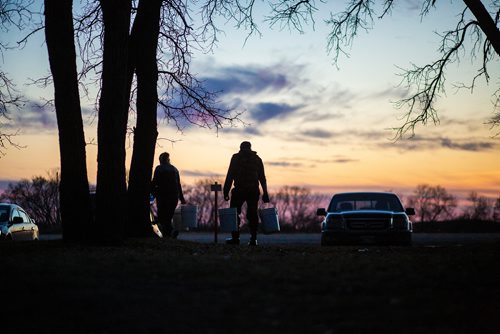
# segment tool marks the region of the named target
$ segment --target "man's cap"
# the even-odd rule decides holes
[[[250,150],[251,148],[251,143],[247,141],[243,141],[240,145],[240,149],[243,150]]]

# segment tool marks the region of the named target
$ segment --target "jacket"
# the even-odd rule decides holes
[[[176,167],[168,163],[158,165],[155,169],[151,186],[151,193],[156,197],[166,197],[177,198],[184,202],[182,187],[181,185],[179,173]]]
[[[241,150],[232,156],[226,177],[223,190],[225,198],[229,195],[233,182],[235,188],[254,190],[259,188],[259,181],[264,191],[267,191],[267,185],[264,168],[262,160],[255,151],[247,150]]]

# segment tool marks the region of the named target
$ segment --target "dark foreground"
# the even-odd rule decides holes
[[[260,246],[256,248],[203,244],[177,240],[134,240],[115,247],[72,245],[65,245],[60,241],[43,241],[36,243],[0,243],[0,273],[2,284],[0,327],[2,333],[40,332],[47,333],[353,333],[500,333],[500,244],[429,247],[422,246],[404,247],[351,246],[322,248],[317,246]]]

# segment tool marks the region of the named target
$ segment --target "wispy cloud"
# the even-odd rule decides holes
[[[212,91],[218,92],[222,95],[235,94],[254,94],[265,91],[275,92],[295,86],[297,82],[296,78],[292,78],[290,73],[296,73],[302,67],[290,65],[291,69],[283,66],[262,66],[250,65],[248,66],[241,66],[221,67],[214,69],[212,75],[202,78],[205,87]]]
[[[44,102],[37,100],[28,100],[23,106],[23,107],[17,110],[13,110],[9,115],[10,120],[2,123],[2,128],[6,130],[16,129],[21,129],[26,132],[40,131],[57,129],[57,119],[54,104]],[[82,119],[85,125],[96,124],[97,120],[97,116],[94,109],[82,107]]]
[[[297,168],[302,167],[314,167],[319,164],[342,164],[358,162],[360,160],[342,156],[335,156],[330,158],[324,159],[306,159],[298,157],[292,158],[285,158],[275,161],[266,162],[265,164],[267,165],[281,167],[293,167]]]
[[[300,134],[306,137],[319,138],[331,138],[335,136],[334,132],[332,131],[325,130],[321,129],[313,129],[309,130],[305,130],[300,132]]]
[[[250,125],[251,126],[237,127],[226,127],[219,131],[230,134],[231,133],[242,135],[253,135],[258,136],[262,135],[262,131],[258,128]]]
[[[339,158],[331,160],[331,162],[341,164],[356,162],[360,161],[357,159],[342,158]]]
[[[263,102],[265,103],[260,103],[256,105],[249,110],[251,117],[256,121],[261,122],[265,122],[272,119],[276,118],[280,118],[293,113],[298,110],[301,106],[294,106],[284,103],[275,103]]]
[[[14,129],[21,128],[28,131],[33,129],[42,130],[51,130],[57,128],[57,124],[56,115],[53,107],[49,105],[44,105],[35,101],[30,101],[25,104],[23,108],[15,111],[9,114],[10,121],[2,124],[2,127],[6,129]]]
[[[265,165],[280,167],[290,167],[297,168],[304,167],[304,164],[297,162],[279,161],[270,161],[265,163],[267,164]]]
[[[498,147],[498,144],[490,140],[491,141],[478,140],[474,138],[453,138],[438,136],[422,136],[416,135],[415,137],[400,140],[396,142],[378,144],[384,148],[393,147],[400,149],[411,150],[433,150],[442,148],[456,150],[474,152],[483,152],[492,150]]]
[[[185,177],[183,176],[190,177],[210,178],[212,177],[215,178],[224,177],[224,175],[208,171],[190,170],[182,170],[181,173],[181,177]]]
[[[495,144],[491,142],[472,141],[462,142],[454,142],[448,138],[441,138],[441,146],[447,148],[459,150],[479,152],[480,151],[488,151],[495,148]]]

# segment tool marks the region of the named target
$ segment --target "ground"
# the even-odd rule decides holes
[[[61,241],[24,242],[0,244],[0,265],[3,284],[1,320],[2,333],[17,333],[31,331],[52,333],[373,333],[500,333],[500,244],[428,247],[350,246],[337,247],[301,246],[261,246],[257,247],[202,244],[178,240],[141,240],[128,240],[117,246],[66,245]]]

